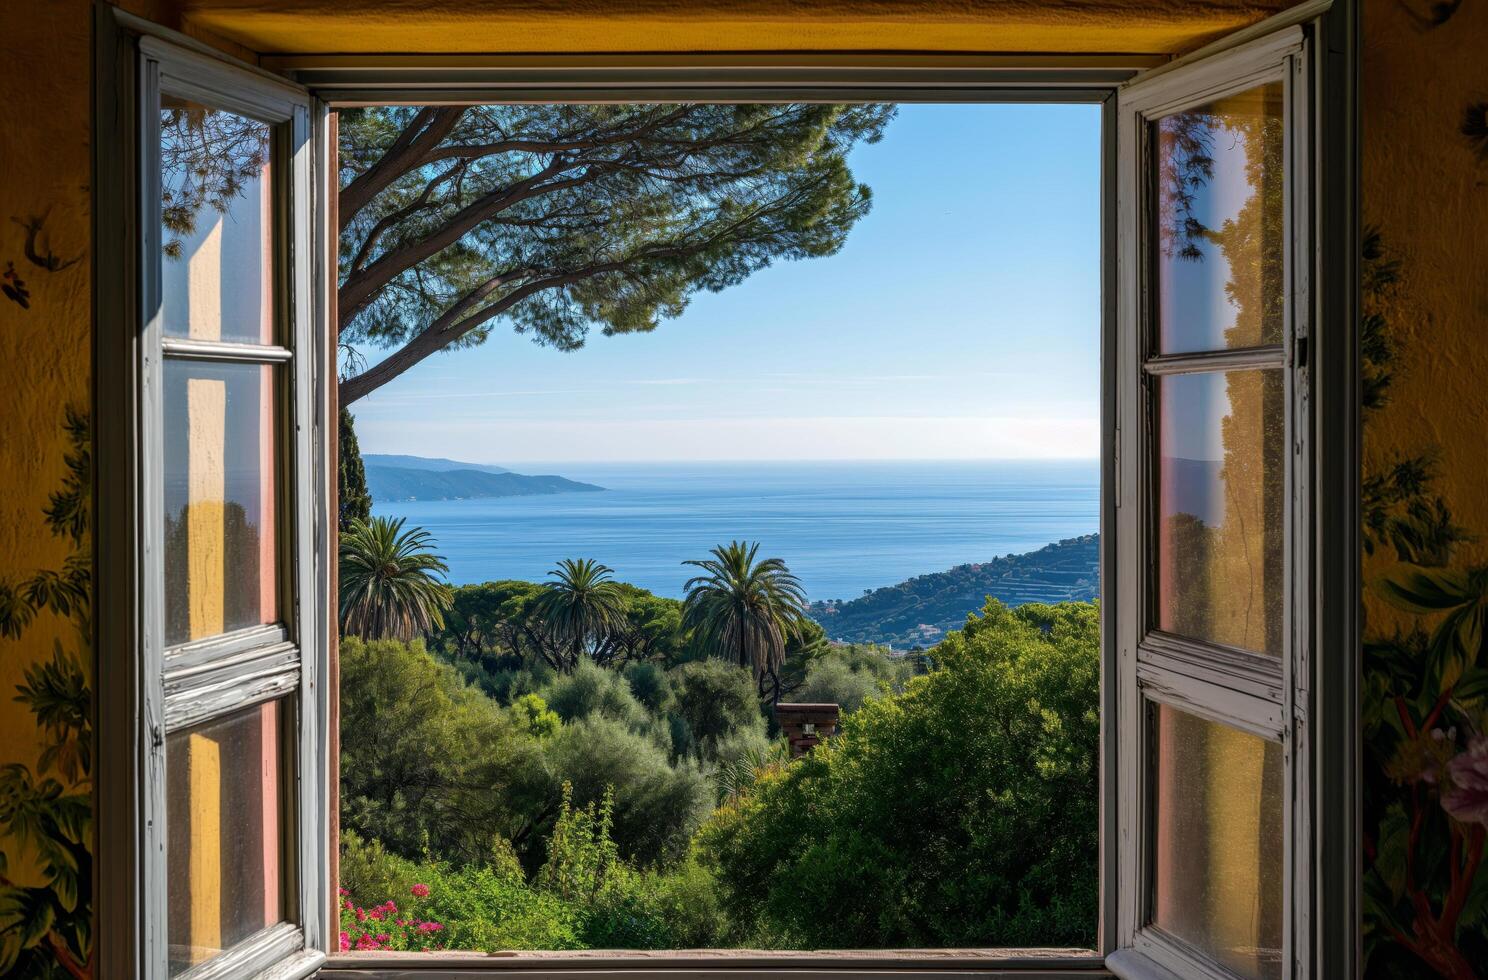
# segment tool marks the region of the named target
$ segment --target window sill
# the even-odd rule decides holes
[[[464,952],[416,953],[389,952],[349,954],[330,957],[320,976],[326,980],[404,980],[452,980],[457,977],[503,974],[527,977],[555,977],[587,973],[698,976],[762,977],[788,970],[795,980],[819,976],[894,974],[912,973],[927,977],[964,977],[968,975],[1056,978],[1107,976],[1101,956],[1088,949],[1034,949],[972,948],[925,950],[841,950],[819,951],[703,950],[657,951],[609,950],[480,953]]]

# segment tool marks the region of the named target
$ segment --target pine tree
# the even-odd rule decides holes
[[[372,499],[366,484],[365,471],[354,427],[354,418],[344,406],[340,411],[338,445],[338,522],[341,533],[346,534],[353,519],[367,522],[370,518]]]

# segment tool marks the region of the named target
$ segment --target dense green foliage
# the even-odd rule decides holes
[[[1029,605],[1012,611],[990,600],[981,614],[936,648],[937,670],[911,681],[902,696],[871,699],[845,719],[841,734],[800,762],[768,768],[751,790],[719,809],[697,837],[696,849],[723,884],[726,908],[740,929],[773,943],[805,947],[1089,945],[1094,941],[1097,895],[1098,618],[1093,604]]]
[[[891,644],[897,647],[932,646],[951,630],[961,628],[969,611],[979,608],[984,598],[989,596],[1011,606],[1032,602],[1093,601],[1099,587],[1099,535],[1087,535],[1054,543],[1031,553],[998,557],[986,562],[959,566],[946,571],[917,576],[901,583],[865,592],[859,599],[812,602],[808,613],[823,626],[832,639],[846,642]]]
[[[827,646],[818,633],[792,642],[777,670],[796,700],[834,701],[845,711],[842,733],[801,761],[790,762],[782,740],[771,738],[771,698],[762,695],[751,663],[709,654],[717,635],[691,628],[682,604],[609,579],[602,566],[573,562],[550,585],[501,581],[456,589],[446,622],[423,643],[346,639],[342,646],[343,916],[349,949],[761,946],[1021,945],[1090,943],[1095,922],[1097,619],[1093,605],[1027,606],[1011,612],[995,602],[923,658],[896,656],[880,646]]]

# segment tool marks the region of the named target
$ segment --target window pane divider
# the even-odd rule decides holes
[[[1136,678],[1142,699],[1153,704],[1165,704],[1213,722],[1240,730],[1271,741],[1284,741],[1287,726],[1285,708],[1281,703],[1199,677],[1188,672],[1146,662],[1138,662],[1136,670]]]
[[[163,676],[168,691],[186,686],[199,686],[210,681],[213,677],[224,678],[232,676],[246,665],[265,660],[281,658],[286,655],[299,656],[298,645],[282,637],[272,642],[223,653],[210,649],[195,652],[190,659],[180,658],[167,661]]]
[[[283,643],[229,665],[214,665],[209,669],[199,668],[180,673],[167,671],[164,682],[164,721],[167,734],[270,700],[291,695],[298,691],[301,674],[299,649],[292,643]]]
[[[234,980],[245,977],[287,979],[296,976],[307,976],[325,961],[325,955],[319,951],[299,956],[293,955],[304,951],[305,941],[303,930],[293,924],[281,922],[267,927],[213,958],[177,975],[173,980]],[[297,967],[304,972],[295,972]]]
[[[284,642],[290,638],[285,625],[274,623],[234,631],[167,647],[164,656],[167,671],[177,670],[186,665],[209,660],[219,660],[242,652]]]
[[[293,352],[288,348],[272,345],[245,344],[175,338],[163,338],[162,349],[165,355],[176,359],[262,363],[289,363],[293,358]]]
[[[1285,348],[1280,344],[1229,350],[1157,355],[1148,359],[1142,367],[1148,376],[1160,376],[1201,372],[1218,372],[1236,370],[1270,368],[1282,368],[1286,366]]]
[[[1252,651],[1198,640],[1165,632],[1152,631],[1138,645],[1138,660],[1161,668],[1183,672],[1218,686],[1232,686],[1258,697],[1262,697],[1281,705],[1284,701],[1285,679],[1283,665],[1279,658],[1266,656]]]

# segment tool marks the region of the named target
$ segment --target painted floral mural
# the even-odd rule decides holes
[[[46,527],[68,547],[61,567],[35,570],[19,580],[0,580],[0,636],[24,642],[39,616],[49,613],[71,624],[71,636],[53,640],[50,656],[27,665],[11,700],[25,707],[42,736],[43,746],[33,765],[15,761],[0,765],[0,977],[92,977],[92,827],[91,578],[90,520],[91,452],[88,415],[69,408],[64,424],[67,446],[64,481],[41,508]]]

